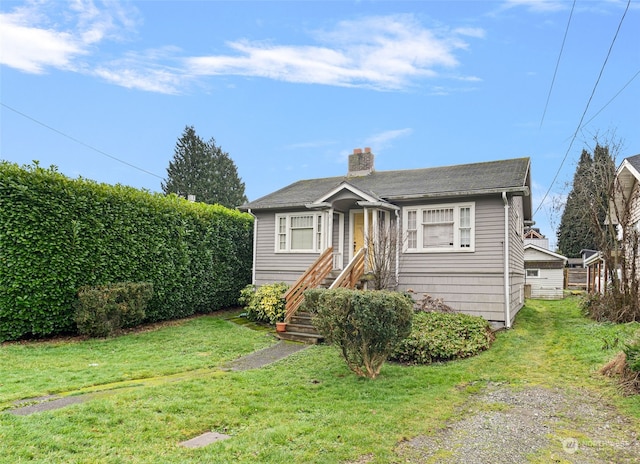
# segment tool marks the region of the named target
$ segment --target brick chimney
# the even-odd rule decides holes
[[[366,176],[374,171],[374,156],[371,152],[371,148],[367,147],[363,150],[358,148],[354,149],[348,160],[348,177]]]

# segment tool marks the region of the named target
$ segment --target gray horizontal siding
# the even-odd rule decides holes
[[[503,253],[502,243],[504,239],[504,216],[502,200],[498,197],[490,198],[472,198],[475,203],[475,252],[431,253],[402,253],[400,267],[400,273],[418,273],[424,270],[452,273],[463,271],[470,272],[503,272]]]
[[[524,285],[525,281],[524,266],[524,259],[525,255],[523,233],[523,220],[524,216],[523,205],[523,197],[517,196],[511,198],[509,202],[509,236],[510,234],[509,253],[510,311],[511,324],[513,322],[517,313],[522,307],[524,303]]]
[[[256,256],[255,269],[255,284],[260,285],[267,283],[277,282],[284,281],[282,282],[292,283],[319,257],[319,253],[275,253],[275,215],[272,213],[260,213],[255,215],[258,220],[257,229]]]
[[[504,321],[503,274],[461,274],[443,275],[439,273],[422,273],[420,274],[402,274],[399,290],[404,291],[411,290],[414,294],[414,298],[421,299],[425,293],[435,298],[442,298],[446,304],[456,310],[474,315],[481,316],[490,321]]]
[[[446,304],[457,310],[467,313],[481,316],[491,321],[504,322],[505,285],[504,280],[504,204],[500,196],[472,198],[475,203],[475,251],[468,253],[402,253],[400,265],[400,290],[412,289],[419,297],[424,292],[436,298],[442,298]],[[524,246],[521,234],[523,213],[521,197],[510,199],[509,232],[510,250],[509,254],[510,274],[510,284],[509,288],[510,310],[512,321],[524,302]]]
[[[475,251],[454,253],[401,253],[399,267],[400,271],[399,290],[413,289],[417,298],[426,293],[436,298],[442,298],[446,304],[459,311],[484,317],[489,321],[504,322],[504,205],[499,195],[471,198],[475,203]],[[255,283],[259,285],[271,282],[281,281],[292,283],[317,259],[319,254],[275,253],[275,215],[271,212],[257,214],[258,219],[256,244]],[[522,229],[517,220],[522,220],[522,198],[515,198],[511,200],[510,217],[510,306],[512,318],[522,306],[524,294],[524,252],[522,239],[518,231]],[[345,237],[343,254],[346,266],[351,245],[349,234],[349,213],[345,210]],[[425,202],[403,203],[403,206],[423,205]],[[338,242],[335,234],[333,242],[337,248]],[[334,234],[337,230],[334,223]]]

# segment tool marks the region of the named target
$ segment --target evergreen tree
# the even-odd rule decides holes
[[[195,195],[197,201],[212,204],[217,203],[230,208],[234,208],[246,202],[245,186],[239,177],[235,164],[228,154],[216,145],[213,138],[208,142],[203,141],[196,133],[193,126],[187,126],[176,144],[174,151],[174,156],[167,169],[167,178],[161,185],[164,194],[175,193],[181,196]]]
[[[615,162],[609,152],[608,146],[596,143],[593,155],[586,150],[583,150],[574,175],[572,189],[567,199],[557,234],[559,251],[567,257],[579,257],[582,249],[600,250],[605,244],[601,241],[606,238],[603,231],[609,204],[609,199],[611,187],[615,173]]]
[[[593,165],[593,160],[589,151],[583,150],[574,175],[572,189],[567,198],[557,233],[559,253],[569,257],[579,257],[582,249],[595,249],[596,245],[595,238],[591,232],[590,221],[585,203],[586,199],[582,192],[587,188],[585,184],[590,175]]]

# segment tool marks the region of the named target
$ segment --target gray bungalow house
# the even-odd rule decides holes
[[[240,207],[255,216],[253,283],[257,285],[281,281],[293,284],[303,275],[312,275],[321,255],[331,254],[325,270],[338,272],[350,269],[358,255],[368,254],[379,241],[392,237],[396,243],[391,256],[392,287],[402,291],[412,290],[418,299],[425,292],[435,298],[443,298],[448,305],[462,312],[482,316],[496,325],[509,328],[524,301],[525,272],[523,234],[525,224],[531,225],[530,160],[525,158],[451,166],[397,171],[374,171],[374,156],[369,148],[357,149],[349,156],[349,172],[343,176],[299,181]],[[372,260],[364,259],[366,269]]]

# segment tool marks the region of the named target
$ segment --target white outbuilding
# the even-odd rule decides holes
[[[524,247],[525,277],[525,296],[536,299],[563,299],[564,277],[564,269],[567,262],[567,258],[535,244],[527,243]]]

